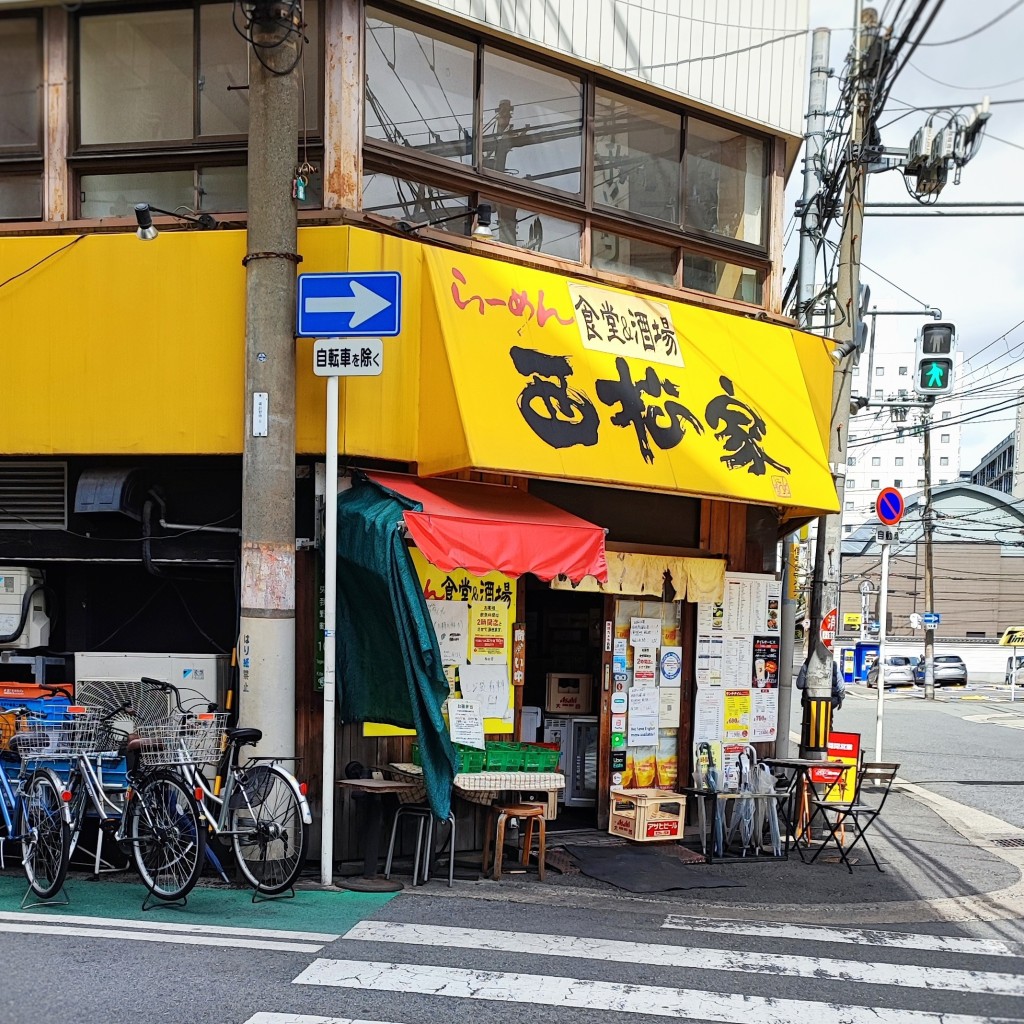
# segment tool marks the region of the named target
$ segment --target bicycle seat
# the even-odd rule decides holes
[[[254,728],[227,728],[226,735],[229,741],[241,746],[248,744],[256,744],[261,740],[263,735],[262,730]]]

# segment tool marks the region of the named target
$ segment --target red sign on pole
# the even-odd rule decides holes
[[[836,635],[838,618],[838,609],[832,608],[823,616],[820,629],[821,640],[825,647],[832,649],[834,639]]]

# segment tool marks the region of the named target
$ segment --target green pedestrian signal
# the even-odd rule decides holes
[[[952,360],[944,358],[925,358],[919,364],[917,391],[927,393],[941,393],[949,390],[952,376]]]
[[[956,356],[956,326],[948,322],[934,322],[923,325],[917,333],[914,389],[919,396],[928,398],[938,395],[948,394],[952,391],[954,363]]]

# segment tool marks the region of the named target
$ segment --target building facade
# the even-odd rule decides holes
[[[832,372],[826,341],[799,332],[780,314],[783,183],[798,151],[807,4],[763,4],[754,27],[732,24],[733,4],[704,4],[701,17],[678,14],[672,4],[575,6],[521,5],[333,1],[302,4],[301,106],[293,185],[302,273],[400,273],[404,326],[386,345],[381,375],[342,380],[338,441],[344,471],[447,478],[523,492],[601,527],[624,569],[618,588],[558,592],[539,578],[422,583],[436,601],[459,591],[508,594],[507,621],[525,623],[525,685],[509,676],[510,712],[543,700],[545,675],[582,664],[593,688],[596,821],[607,821],[609,789],[640,756],[612,729],[611,683],[631,674],[630,618],[661,618],[663,645],[682,652],[681,698],[669,758],[688,782],[690,741],[696,736],[698,607],[723,601],[724,572],[771,578],[779,534],[836,505],[826,454]],[[245,718],[244,653],[237,650],[242,431],[250,427],[243,385],[246,290],[246,167],[261,139],[248,136],[248,47],[232,20],[235,4],[195,2],[126,7],[108,4],[21,6],[0,17],[0,300],[14,340],[2,356],[10,394],[0,430],[0,562],[40,573],[51,595],[53,672],[75,673],[74,653],[195,651],[243,661],[239,713]],[[325,392],[309,338],[297,341],[295,394],[270,396],[267,430],[295,417],[297,680],[300,753],[317,764],[323,701],[317,689],[318,515],[323,496]],[[367,729],[360,718],[339,733],[338,764],[408,761],[408,732]],[[153,207],[160,237],[140,243],[131,210],[142,201]],[[778,632],[778,616],[768,596],[762,629]],[[346,820],[342,848],[354,852],[359,830]],[[672,587],[652,559],[676,559]]]

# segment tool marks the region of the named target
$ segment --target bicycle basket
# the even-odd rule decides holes
[[[42,719],[22,716],[10,745],[16,749],[24,763],[41,760],[70,759],[82,754],[90,754],[96,750],[100,723],[99,715],[93,710],[77,705],[71,705],[61,713]]]
[[[215,762],[219,758],[228,717],[226,713],[206,713],[197,715],[176,714],[158,721],[140,724],[137,731],[142,742],[139,753],[141,763],[149,768],[180,765],[198,765]]]

